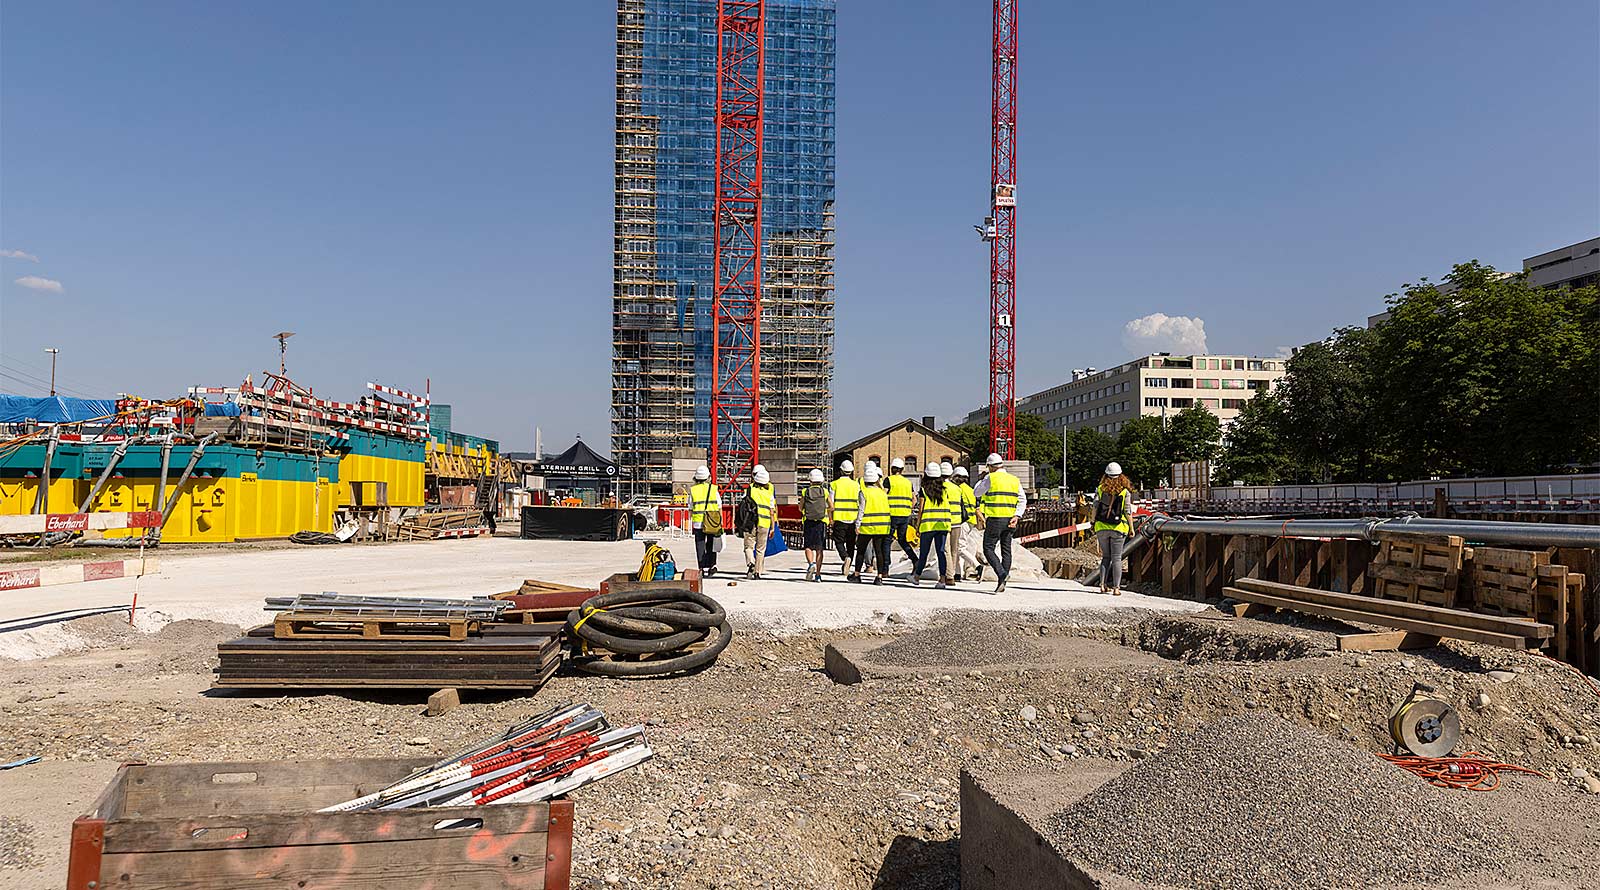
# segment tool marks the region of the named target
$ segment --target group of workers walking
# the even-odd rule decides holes
[[[1003,592],[1011,569],[1013,540],[1018,520],[1027,507],[1020,479],[1004,469],[999,454],[989,454],[977,485],[971,485],[967,468],[932,462],[926,464],[920,486],[914,487],[904,473],[904,460],[894,459],[886,476],[877,463],[869,461],[857,481],[852,461],[844,460],[831,484],[817,468],[811,471],[801,499],[808,581],[820,582],[829,537],[843,564],[841,572],[852,582],[861,582],[864,569],[875,572],[874,584],[882,584],[889,574],[891,545],[897,545],[913,566],[912,584],[919,584],[932,556],[937,557],[937,589],[968,579],[981,581],[985,561],[997,578],[995,593]],[[766,548],[775,520],[774,496],[768,471],[759,464],[753,470],[752,483],[734,511],[735,532],[743,537],[747,577],[756,580],[762,576]],[[708,576],[715,576],[723,521],[721,493],[711,480],[708,467],[698,467],[689,493],[698,567]],[[973,559],[964,539],[982,529],[982,560]],[[916,529],[919,547],[912,548],[910,529]]]

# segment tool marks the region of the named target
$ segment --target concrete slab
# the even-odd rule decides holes
[[[1025,661],[915,666],[890,665],[873,660],[872,653],[889,642],[893,638],[860,638],[833,641],[824,648],[824,666],[830,677],[837,683],[852,684],[871,679],[960,675],[975,670],[994,676],[1008,676],[1057,671],[1076,667],[1095,668],[1156,665],[1167,662],[1154,654],[1099,640],[1067,635],[1051,635],[1028,638],[1029,644],[1042,651],[1038,657]]]
[[[1050,769],[1029,768],[1012,771],[962,770],[960,791],[961,817],[960,850],[961,890],[1159,890],[1097,869],[1062,855],[1048,840],[1040,828],[1049,816],[1070,806],[1090,792],[1131,765],[1084,761]]]

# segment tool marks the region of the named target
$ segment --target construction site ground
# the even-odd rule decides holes
[[[961,768],[1097,770],[1156,757],[1182,734],[1227,715],[1271,713],[1366,752],[1389,750],[1384,719],[1418,680],[1461,709],[1466,747],[1539,770],[1550,778],[1510,777],[1498,792],[1443,795],[1441,806],[1496,813],[1518,825],[1515,854],[1449,884],[1454,887],[1600,888],[1600,696],[1570,669],[1534,655],[1456,643],[1414,652],[1333,654],[1334,624],[1290,618],[1235,619],[1195,603],[1131,594],[1115,599],[1054,579],[1019,583],[998,597],[973,584],[955,590],[801,582],[798,554],[778,557],[762,582],[713,580],[705,590],[728,606],[739,636],[714,666],[692,676],[637,682],[560,673],[532,700],[506,694],[464,693],[462,706],[439,717],[424,716],[425,693],[269,694],[209,690],[217,643],[264,619],[261,597],[316,590],[362,593],[469,594],[511,589],[526,577],[585,584],[638,565],[639,543],[583,544],[499,539],[398,545],[162,553],[162,572],[139,581],[140,619],[130,628],[123,611],[0,633],[0,760],[38,754],[43,762],[0,772],[0,889],[60,886],[71,818],[87,810],[119,763],[443,755],[556,702],[591,701],[618,723],[647,722],[655,760],[578,793],[574,886],[582,888],[957,888]],[[0,620],[126,604],[134,583],[127,579],[32,591],[0,600]],[[882,639],[866,656],[917,670],[839,685],[822,668],[829,641]],[[1043,650],[1051,655],[1039,671],[984,671],[994,661],[1027,661]],[[1303,793],[1358,798],[1363,787],[1307,788]],[[668,538],[681,566],[692,564],[686,538]]]

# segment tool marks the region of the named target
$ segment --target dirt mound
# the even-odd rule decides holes
[[[1217,661],[1268,661],[1301,658],[1318,654],[1323,650],[1315,641],[1286,633],[1240,632],[1223,622],[1185,617],[1156,617],[1121,631],[1122,644],[1168,658],[1193,663]]]
[[[1432,884],[1469,871],[1504,868],[1512,859],[1504,838],[1462,814],[1467,807],[1461,794],[1431,787],[1370,755],[1268,714],[1228,717],[1173,740],[1166,752],[1138,764],[1047,821],[1055,843],[1075,857],[1133,879],[1189,887],[1252,890],[1311,887],[1367,887],[1409,882]]]
[[[1044,649],[1026,639],[1014,624],[989,618],[967,617],[902,636],[868,653],[868,659],[881,664],[900,667],[929,667],[933,666],[976,667],[1036,660],[1046,654]]]

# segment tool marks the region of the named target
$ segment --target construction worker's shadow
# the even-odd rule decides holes
[[[929,840],[907,835],[899,835],[891,843],[872,885],[873,890],[899,890],[911,887],[933,890],[957,890],[960,882],[960,848],[959,837],[942,840]]]

